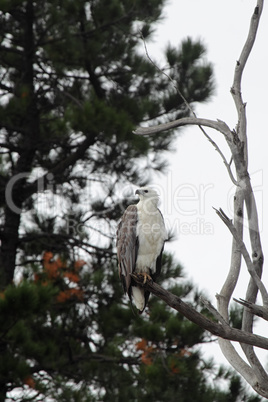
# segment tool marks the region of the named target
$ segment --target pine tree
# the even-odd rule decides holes
[[[130,200],[129,185],[146,185],[154,170],[165,171],[165,162],[161,152],[171,149],[173,132],[166,133],[149,138],[141,138],[132,133],[134,127],[144,122],[160,122],[187,115],[188,111],[173,85],[140,51],[141,36],[147,40],[151,38],[154,26],[160,17],[164,1],[93,0],[89,1],[51,0],[42,2],[1,0],[0,46],[1,54],[0,79],[1,162],[0,183],[1,234],[0,271],[0,333],[0,396],[3,401],[11,390],[19,388],[18,400],[53,398],[58,401],[146,400],[152,397],[156,400],[175,399],[195,384],[197,391],[211,400],[218,394],[224,398],[239,394],[239,380],[235,391],[221,392],[206,383],[198,350],[193,346],[203,341],[206,334],[152,298],[149,316],[135,317],[123,295],[118,278],[114,248],[115,224]],[[212,66],[203,60],[204,46],[187,38],[177,49],[168,48],[166,52],[167,71],[189,103],[206,101],[213,91]],[[180,268],[166,255],[163,278],[180,276]],[[190,293],[191,287],[180,286],[177,291],[186,295]]]

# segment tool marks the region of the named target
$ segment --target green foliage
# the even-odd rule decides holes
[[[203,331],[154,297],[150,299],[148,312],[142,317],[134,314],[122,293],[117,276],[117,268],[113,261],[108,270],[106,265],[102,266],[102,274],[96,282],[96,275],[89,274],[84,261],[78,261],[72,266],[46,252],[32,280],[24,280],[17,285],[9,285],[0,297],[1,335],[0,379],[3,383],[8,375],[12,376],[13,387],[20,386],[22,396],[24,391],[31,389],[31,395],[46,395],[58,401],[76,400],[81,401],[116,400],[151,400],[164,401],[168,399],[190,401],[194,398],[203,401],[233,401],[244,392],[239,378],[231,377],[225,380],[231,389],[223,391],[215,385],[217,381],[226,378],[226,371],[217,372],[211,362],[204,362],[197,346],[205,340]],[[171,277],[178,269],[178,265],[172,264],[169,257],[164,259],[168,265]],[[206,381],[207,374],[215,379],[213,388]],[[189,286],[185,296],[190,300],[193,296],[193,290]],[[89,391],[89,384],[95,391]],[[164,264],[163,271],[168,267]]]
[[[236,303],[237,304],[235,304],[231,306],[230,315],[230,321],[233,327],[239,329],[241,329],[242,325],[243,309],[243,308]]]

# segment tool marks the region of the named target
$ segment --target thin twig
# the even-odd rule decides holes
[[[225,224],[228,228],[232,234],[236,242],[237,246],[241,252],[242,255],[246,264],[249,273],[254,281],[260,292],[262,297],[264,306],[268,306],[268,294],[266,289],[263,283],[254,268],[254,266],[246,247],[245,244],[238,234],[237,230],[233,224],[231,219],[226,215],[222,209],[216,210],[218,209],[214,208],[217,214]]]
[[[149,54],[146,43],[145,39],[141,31],[140,30],[141,37],[143,41],[144,46],[146,55],[149,60],[152,64],[161,74],[165,75],[172,84],[174,87],[176,91],[182,99],[185,104],[194,117],[197,117],[194,111],[191,106],[183,95],[176,83],[167,73],[160,69],[157,65],[152,59]]]
[[[260,306],[245,300],[240,298],[239,300],[235,298],[233,298],[234,301],[240,304],[249,309],[251,313],[268,321],[268,308],[263,306]]]
[[[182,99],[186,106],[189,110],[192,115],[197,119],[197,116],[190,104],[184,96],[180,90],[178,86],[171,76],[167,74],[164,70],[160,69],[157,64],[153,61],[149,54],[144,36],[143,36],[142,32],[140,32],[143,42],[145,50],[146,55],[149,60],[152,64],[161,74],[165,75],[172,84],[178,94]],[[224,164],[226,167],[231,180],[233,184],[238,185],[238,184],[234,177],[229,164],[228,163],[223,153],[220,149],[218,145],[216,143],[207,133],[202,126],[198,124],[199,129],[201,130],[203,134],[214,147],[215,149],[220,155],[223,160]],[[133,132],[136,133],[137,135],[137,132]]]
[[[225,325],[228,325],[228,323],[224,318],[212,304],[206,299],[202,296],[199,297],[201,298],[199,298],[201,302],[213,315],[219,322]]]

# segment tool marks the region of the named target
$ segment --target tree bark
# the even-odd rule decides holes
[[[39,135],[39,114],[36,105],[34,90],[34,76],[33,69],[35,50],[33,27],[34,20],[32,0],[28,0],[24,10],[26,14],[24,32],[24,48],[23,53],[24,69],[25,73],[22,78],[21,84],[21,88],[18,88],[18,93],[14,96],[21,96],[22,87],[25,94],[26,111],[24,121],[25,140],[17,162],[14,167],[12,176],[16,179],[12,188],[5,187],[6,202],[5,213],[5,220],[1,237],[0,266],[0,275],[1,287],[5,288],[7,284],[11,283],[13,279],[16,263],[16,256],[19,233],[20,217],[23,200],[22,195],[27,173],[31,171],[33,159],[35,155],[36,145]],[[7,190],[9,195],[7,198]]]

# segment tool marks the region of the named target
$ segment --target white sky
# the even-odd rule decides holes
[[[162,202],[161,206],[167,225],[176,229],[177,240],[166,247],[184,266],[186,275],[203,291],[209,296],[212,302],[216,305],[215,293],[219,293],[229,269],[231,246],[231,236],[225,226],[216,215],[212,207],[220,207],[232,218],[232,201],[233,187],[227,172],[219,155],[197,127],[182,128],[174,147],[174,154],[169,154],[170,170],[166,177],[158,176],[154,182],[161,194]],[[207,48],[207,60],[213,63],[216,85],[216,94],[210,102],[196,107],[198,117],[224,120],[231,129],[235,127],[237,120],[236,110],[230,92],[235,66],[247,36],[251,16],[256,4],[256,0],[226,0],[222,1],[212,0],[170,0],[164,10],[165,18],[158,28],[153,42],[147,43],[148,52],[159,67],[163,67],[164,62],[161,56],[167,43],[178,46],[183,38],[189,36],[194,39],[201,39]],[[268,27],[268,9],[264,8],[256,41],[243,75],[242,88],[243,99],[247,104],[249,155],[249,169],[258,205],[263,248],[265,256],[268,246],[268,217],[264,207],[267,203],[268,191],[268,161],[267,155],[268,135],[266,124],[266,93],[268,89],[268,64],[267,49]],[[249,276],[243,264],[241,280],[234,294],[236,298],[244,298]],[[210,133],[229,159],[229,152],[219,132]],[[216,344],[211,350],[218,360],[227,364]],[[256,333],[264,335],[267,330],[266,322],[260,321]],[[268,272],[264,264],[263,281],[268,284]],[[266,363],[268,355],[263,349],[260,354]]]

